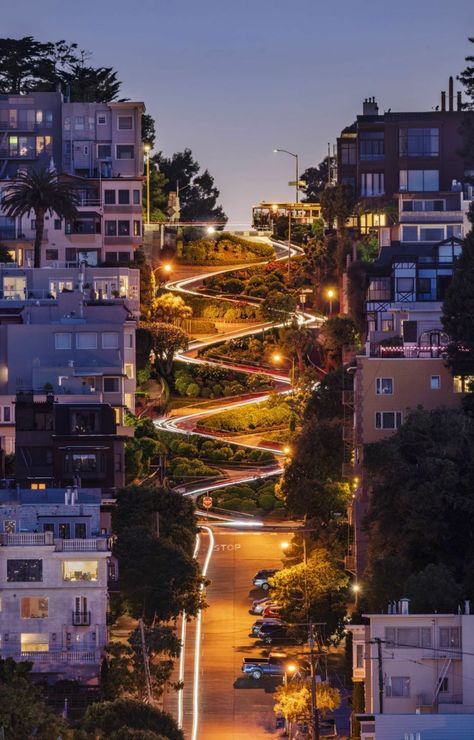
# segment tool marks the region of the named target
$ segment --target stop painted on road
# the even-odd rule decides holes
[[[215,544],[214,547],[214,552],[229,552],[233,551],[238,550],[241,548],[241,544]]]

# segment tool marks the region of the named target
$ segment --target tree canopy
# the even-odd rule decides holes
[[[184,734],[178,727],[174,719],[168,714],[153,706],[131,699],[124,698],[109,702],[96,703],[89,706],[79,727],[95,740],[115,740],[133,738],[138,738],[142,740],[150,738],[172,740],[184,740]],[[132,730],[141,731],[142,734],[121,734],[123,730]],[[144,734],[147,730],[150,734]]]
[[[311,715],[311,689],[307,681],[293,679],[287,683],[277,687],[275,694],[276,703],[274,711],[282,714],[284,718],[290,722],[295,722],[302,719],[308,719]],[[316,704],[319,711],[323,713],[333,711],[339,707],[341,703],[341,695],[339,690],[332,687],[327,683],[318,682],[316,685]]]
[[[301,202],[312,203],[316,203],[320,202],[322,193],[328,184],[328,167],[329,159],[327,156],[315,167],[307,168],[302,174],[300,178],[301,180],[305,181],[304,196]]]

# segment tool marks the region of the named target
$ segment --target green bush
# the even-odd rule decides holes
[[[243,498],[240,502],[242,512],[251,513],[255,512],[257,510],[257,506],[256,502],[252,499],[247,498]]]
[[[187,396],[192,398],[197,397],[200,395],[200,388],[198,384],[193,382],[187,386],[186,390],[186,394]]]
[[[266,402],[257,404],[247,405],[238,409],[226,411],[209,416],[202,420],[198,421],[198,426],[220,431],[237,432],[243,432],[252,430],[269,429],[278,426],[284,426],[288,424],[291,416],[291,411],[288,405],[282,400],[278,405],[271,406]],[[255,450],[250,454],[257,456],[257,462],[261,451]]]
[[[264,493],[258,497],[258,506],[266,511],[269,511],[275,509],[276,499],[272,494]]]

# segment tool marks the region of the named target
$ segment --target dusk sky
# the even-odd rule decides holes
[[[399,0],[395,3],[370,0],[323,2],[319,0],[237,0],[183,0],[173,3],[156,0],[83,0],[79,3],[61,0],[24,0],[20,10],[11,2],[1,9],[1,36],[18,37],[30,35],[47,42],[63,38],[93,52],[92,65],[114,66],[123,82],[122,96],[143,101],[158,123],[156,148],[168,155],[189,146],[203,168],[208,167],[221,191],[221,202],[232,224],[249,224],[251,205],[261,200],[286,199],[293,195],[286,182],[294,177],[294,160],[283,154],[272,154],[276,146],[299,153],[301,171],[320,162],[342,128],[353,121],[366,96],[375,96],[382,110],[429,110],[438,104],[440,89],[446,89],[449,74],[457,75],[465,66],[464,57],[474,52],[466,37],[474,35],[474,3],[470,0],[435,3],[431,0]]]

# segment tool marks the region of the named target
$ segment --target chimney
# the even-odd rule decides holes
[[[374,97],[371,98],[366,98],[363,103],[363,115],[378,116],[378,106]]]
[[[451,75],[449,78],[449,110],[450,112],[454,111],[454,85],[453,78]]]
[[[447,92],[443,91],[441,93],[441,111],[444,112],[446,111],[446,93]]]
[[[464,605],[464,611],[465,615],[470,615],[470,602],[469,600],[465,600]]]
[[[460,111],[461,111],[463,107],[462,98],[462,93],[463,92],[459,91],[457,93],[457,110]]]
[[[402,614],[408,615],[409,613],[409,604],[410,600],[407,598],[401,598],[399,604],[399,613]]]

